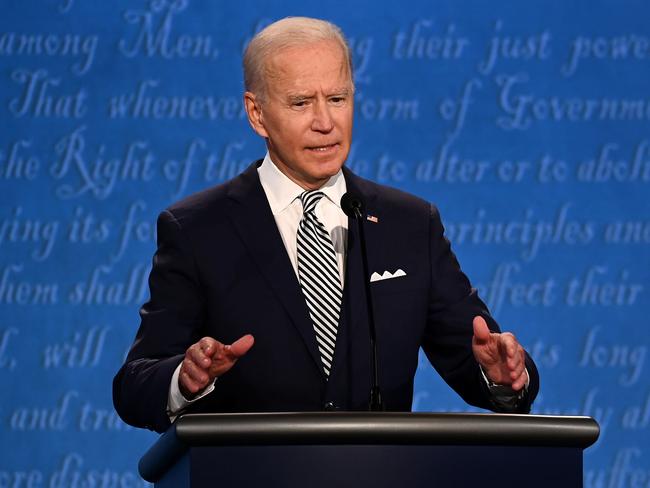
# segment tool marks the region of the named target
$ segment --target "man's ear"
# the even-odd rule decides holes
[[[249,123],[257,134],[264,138],[268,138],[268,134],[263,123],[261,101],[254,93],[247,91],[244,94],[244,103]]]

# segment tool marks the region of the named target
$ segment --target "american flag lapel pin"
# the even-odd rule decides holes
[[[379,219],[376,216],[368,214],[366,218],[367,218],[367,220],[374,223],[378,223]]]

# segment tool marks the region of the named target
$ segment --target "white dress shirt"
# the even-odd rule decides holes
[[[262,164],[258,169],[258,175],[286,250],[298,280],[297,242],[296,238],[298,226],[303,214],[302,204],[299,197],[305,190],[279,170],[267,153]],[[345,268],[345,253],[347,242],[348,219],[340,206],[341,197],[346,193],[346,183],[341,170],[319,189],[326,195],[316,204],[315,214],[330,235],[336,254],[342,288],[344,284]],[[185,408],[193,402],[211,393],[214,389],[214,381],[192,400],[187,400],[180,391],[178,380],[181,365],[179,364],[173,374],[169,390],[167,411],[171,421]]]

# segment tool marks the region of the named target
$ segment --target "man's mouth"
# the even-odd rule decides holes
[[[320,153],[326,153],[335,149],[338,145],[338,143],[333,143],[333,144],[318,146],[313,146],[306,148],[308,149],[315,152]]]

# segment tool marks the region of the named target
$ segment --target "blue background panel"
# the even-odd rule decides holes
[[[541,388],[534,413],[594,415],[602,427],[601,440],[585,454],[585,487],[647,486],[650,482],[650,384],[646,360],[650,339],[647,329],[650,228],[648,189],[650,181],[650,35],[646,20],[650,11],[646,1],[543,2],[444,0],[407,2],[281,2],[169,0],[103,2],[4,0],[0,17],[0,385],[4,393],[0,408],[0,486],[142,486],[135,463],[156,435],[125,426],[112,410],[110,384],[138,328],[138,308],[149,296],[146,282],[155,245],[155,220],[159,211],[185,195],[229,179],[265,153],[263,143],[249,128],[242,108],[241,53],[248,40],[270,22],[291,14],[313,16],[335,21],[350,38],[356,71],[354,144],[347,165],[362,176],[409,191],[438,204],[459,260],[504,329],[513,331],[533,355],[541,372]],[[417,376],[413,407],[417,411],[470,411],[436,375],[423,357]]]

